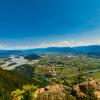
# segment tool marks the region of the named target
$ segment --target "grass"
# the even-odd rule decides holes
[[[100,71],[98,72],[96,72],[92,74],[94,78],[100,78]]]

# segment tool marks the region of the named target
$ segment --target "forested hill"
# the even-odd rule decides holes
[[[18,73],[14,71],[10,71],[4,70],[0,68],[0,100],[11,100],[11,91],[12,91],[17,88],[18,88],[23,84],[25,84],[25,79]]]

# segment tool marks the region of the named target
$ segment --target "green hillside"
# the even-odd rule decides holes
[[[23,85],[21,84],[24,84],[25,80],[20,74],[13,71],[14,72],[10,71],[4,70],[0,68],[0,100],[11,100],[11,94],[10,96],[11,91],[12,91],[17,88],[21,88],[19,87]]]

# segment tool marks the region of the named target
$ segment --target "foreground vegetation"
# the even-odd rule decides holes
[[[24,78],[17,73],[11,71],[7,71],[0,68],[0,100],[11,100],[10,92],[17,88],[21,88],[19,87],[23,85],[21,84],[24,84],[25,81]]]

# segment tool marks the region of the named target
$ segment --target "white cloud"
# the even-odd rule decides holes
[[[0,44],[0,50],[17,50],[15,49],[19,50],[17,49],[21,50],[19,49],[26,49],[24,48],[28,49],[29,47],[17,46],[13,47],[15,46],[4,45],[6,44]]]
[[[53,42],[47,43],[43,43],[39,46],[44,47],[71,47],[82,46],[95,45],[100,45],[100,41],[93,42],[89,42],[79,41],[78,42],[74,41],[62,41],[58,42]]]
[[[26,46],[11,46],[3,44],[0,44],[0,50],[17,50],[26,49],[39,48],[53,47],[71,47],[82,46],[95,45],[100,45],[100,40],[99,40],[95,42],[91,42],[79,41],[75,42],[77,41],[65,41],[53,42],[45,43],[41,43],[40,45],[34,46],[35,45],[28,46],[30,45]]]

